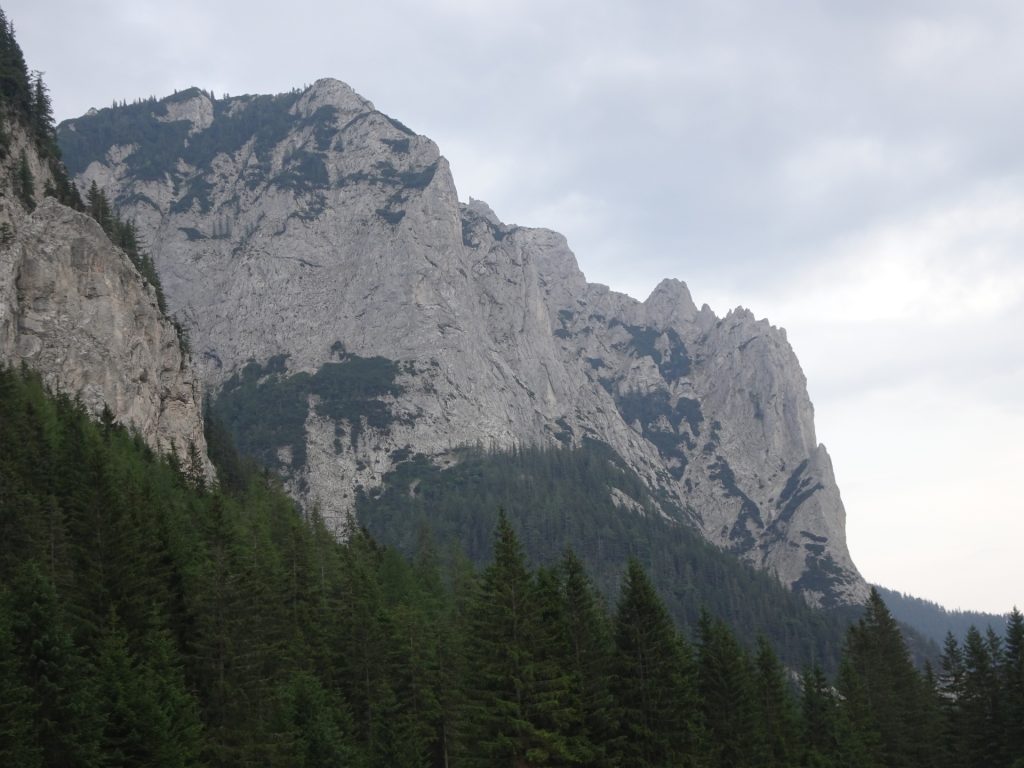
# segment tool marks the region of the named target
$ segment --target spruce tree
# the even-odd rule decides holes
[[[469,722],[469,763],[484,766],[515,766],[545,763],[559,746],[551,733],[538,722],[537,698],[540,673],[533,643],[538,631],[539,613],[534,586],[526,566],[522,548],[505,514],[500,512],[495,538],[493,563],[484,570],[472,612],[470,627],[470,697]]]
[[[697,691],[697,671],[692,650],[674,628],[665,608],[640,564],[631,558],[623,584],[615,621],[615,637],[616,649],[613,672],[613,688],[620,717],[620,741],[618,756],[623,764],[643,768],[659,768],[666,765],[680,766],[701,765],[705,750]]]
[[[969,765],[999,765],[1002,758],[1002,733],[999,715],[999,699],[997,671],[993,664],[991,648],[979,631],[972,625],[965,636],[964,649],[964,677],[962,702],[960,708],[967,745],[967,760]]]
[[[0,764],[28,768],[41,768],[43,756],[41,747],[35,740],[35,708],[33,700],[34,689],[26,684],[21,667],[21,660],[16,651],[10,625],[11,613],[6,593],[0,592],[0,689],[3,693],[0,697]]]
[[[1018,761],[1024,761],[1024,617],[1015,606],[1008,618],[1005,637],[1005,652],[1001,676],[1004,695],[1005,727],[1005,744],[1009,764],[1013,765]]]
[[[569,656],[567,662],[577,688],[582,717],[583,737],[590,751],[585,760],[586,764],[598,768],[615,765],[613,756],[617,748],[613,737],[619,730],[618,715],[612,691],[612,668],[615,649],[610,622],[601,598],[589,578],[581,561],[569,550],[561,563],[565,629]]]
[[[910,658],[898,626],[877,591],[872,589],[862,618],[849,631],[838,683],[839,690],[843,697],[843,708],[852,723],[859,729],[866,729],[866,735],[878,739],[873,758],[881,764],[894,767],[926,764],[930,747],[925,736],[923,717],[923,686]]]
[[[32,73],[31,80],[31,128],[34,140],[40,156],[45,159],[51,157],[56,159],[59,154],[55,136],[55,127],[52,109],[52,104],[48,89],[43,80],[42,73],[37,71]]]
[[[713,745],[713,765],[732,768],[740,768],[753,764],[755,723],[753,705],[754,696],[752,676],[748,659],[730,631],[720,620],[715,620],[704,610],[698,625],[698,688],[702,706],[703,718]]]
[[[15,193],[18,198],[26,209],[30,212],[34,210],[36,206],[34,191],[35,180],[29,164],[26,152],[22,150],[19,160],[18,167],[15,178]]]
[[[840,745],[837,704],[832,689],[820,667],[816,666],[804,671],[801,679],[802,753],[801,765],[816,768],[831,768],[840,764]]]
[[[942,745],[949,768],[968,768],[967,735],[964,729],[964,719],[963,715],[965,672],[963,651],[958,642],[951,632],[947,632],[940,661],[939,672],[937,676],[936,685],[939,694],[943,725],[942,738]]]
[[[800,718],[786,678],[785,670],[768,641],[762,636],[759,636],[753,672],[753,713],[754,719],[752,763],[763,768],[783,768],[794,764],[799,754],[800,734]]]

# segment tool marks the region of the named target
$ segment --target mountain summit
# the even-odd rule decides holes
[[[800,590],[813,605],[861,603],[868,592],[847,551],[844,511],[828,454],[817,442],[805,378],[783,331],[739,307],[720,319],[705,305],[698,310],[684,282],[665,279],[643,303],[586,280],[564,238],[553,231],[506,225],[481,201],[460,204],[448,164],[434,143],[381,112],[342,82],[327,79],[285,95],[218,98],[197,89],[90,114],[61,124],[58,134],[68,168],[84,189],[96,182],[143,234],[162,278],[169,307],[188,328],[202,376],[215,389],[243,447],[282,471],[294,496],[339,525],[361,494],[377,492],[397,465],[418,454],[441,466],[457,460],[457,449],[471,444],[501,451],[529,445],[580,447],[594,441],[605,444],[643,480],[654,502],[643,504],[620,491],[615,498],[623,515],[656,515],[698,528],[707,539]]]

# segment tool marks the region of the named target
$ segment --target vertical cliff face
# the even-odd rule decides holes
[[[182,455],[191,442],[206,457],[202,423],[200,386],[181,348],[175,328],[158,307],[154,289],[143,280],[127,256],[113,244],[94,220],[44,195],[51,180],[47,164],[41,162],[17,123],[4,126],[16,150],[0,158],[0,231],[0,361],[8,365],[26,364],[41,374],[48,387],[81,399],[86,408],[98,417],[107,406],[117,422],[138,430],[152,448],[167,452],[173,443]],[[13,178],[22,155],[28,159],[34,186],[29,197],[39,202],[30,213],[23,201],[24,195],[15,193]]]
[[[71,120],[59,129],[66,159],[82,185],[96,181],[142,229],[160,271],[170,306],[187,323],[205,380],[216,388],[245,448],[284,471],[295,495],[336,520],[352,509],[357,490],[378,487],[395,464],[418,452],[445,462],[451,450],[469,443],[503,449],[526,444],[578,445],[594,439],[610,445],[657,495],[664,516],[697,526],[711,540],[804,591],[811,603],[858,602],[867,592],[846,550],[843,509],[827,454],[817,443],[804,377],[783,332],[740,308],[719,319],[707,306],[697,309],[683,283],[667,279],[643,303],[586,281],[563,237],[551,231],[505,226],[483,202],[459,203],[448,165],[433,143],[380,112],[341,82],[324,79],[302,93],[214,100],[199,90]]]

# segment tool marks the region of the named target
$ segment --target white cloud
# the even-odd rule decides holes
[[[891,222],[843,236],[802,261],[807,265],[796,277],[792,291],[771,302],[791,321],[818,321],[857,324],[900,321],[932,329],[981,318],[993,318],[1016,306],[1024,307],[1024,199],[1021,189],[997,187],[942,209],[930,211],[914,219]]]

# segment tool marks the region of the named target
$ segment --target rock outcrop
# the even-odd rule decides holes
[[[187,324],[204,377],[234,408],[249,448],[283,470],[295,495],[336,521],[352,509],[357,489],[378,486],[397,462],[416,452],[440,459],[467,443],[503,448],[536,443],[574,446],[593,439],[610,445],[649,485],[666,516],[699,527],[707,538],[799,589],[815,604],[860,602],[867,590],[845,547],[844,512],[827,453],[816,441],[804,376],[783,331],[739,308],[719,319],[706,305],[698,310],[683,282],[666,280],[643,302],[587,282],[563,236],[547,230],[507,226],[480,200],[460,205],[449,167],[433,142],[383,114],[339,81],[322,80],[301,93],[213,100],[197,88],[160,101],[99,112],[61,125],[59,136],[70,168],[84,186],[95,180],[140,227],[159,269],[170,306]],[[135,132],[141,121],[150,126],[143,137]],[[629,500],[615,499],[626,515]],[[273,429],[254,429],[274,418]]]
[[[16,123],[5,128],[18,149],[1,160],[5,182],[0,202],[0,360],[7,365],[25,364],[39,372],[48,387],[78,398],[95,417],[108,407],[116,421],[138,431],[152,448],[165,452],[174,445],[183,456],[190,443],[195,445],[210,475],[202,424],[200,385],[179,342],[177,331],[159,309],[154,287],[146,283],[124,252],[114,246],[96,221],[44,195],[50,173]],[[34,184],[30,197],[39,203],[30,214],[12,187],[11,163],[23,154],[30,159]]]

